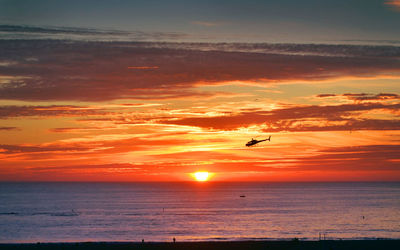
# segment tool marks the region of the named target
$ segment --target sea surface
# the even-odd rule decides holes
[[[293,239],[314,240],[324,237],[328,239],[353,239],[400,238],[400,183],[214,183],[205,183],[0,183],[0,243],[27,242],[117,241],[171,241],[175,237],[177,241]]]

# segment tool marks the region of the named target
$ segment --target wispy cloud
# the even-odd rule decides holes
[[[6,131],[15,130],[19,130],[19,128],[17,127],[0,127],[0,131],[3,131],[1,130]]]
[[[173,40],[171,41],[187,38],[187,34],[175,32],[155,32],[133,31],[111,30],[106,30],[86,28],[66,27],[37,26],[21,25],[0,25],[0,40],[5,39],[41,39],[74,40],[97,41],[164,41]]]
[[[400,1],[398,0],[386,0],[385,4],[390,6],[394,9],[398,11],[400,11]]]
[[[320,94],[316,96],[320,98],[325,98],[327,97],[332,98],[343,97],[349,99],[347,100],[359,101],[357,102],[366,101],[370,102],[373,101],[385,101],[400,100],[400,95],[399,95],[395,93],[382,93],[378,94],[358,93],[346,93],[341,95],[331,94]]]
[[[398,59],[400,48],[384,46],[292,45],[244,44],[184,44],[166,43],[70,42],[50,40],[22,40],[16,41],[0,40],[0,61],[14,61],[18,63],[0,67],[0,74],[6,77],[1,83],[0,99],[17,100],[62,100],[101,101],[117,99],[165,99],[191,97],[211,97],[213,93],[195,90],[197,86],[224,84],[229,81],[245,81],[265,85],[297,81],[309,82],[349,77],[353,78],[394,77],[400,77],[400,63]],[[25,58],[37,58],[33,61]]]
[[[330,106],[303,106],[279,109],[271,111],[265,111],[245,112],[238,114],[210,117],[200,117],[186,118],[164,121],[168,124],[172,124],[194,126],[210,129],[223,130],[230,130],[257,125],[261,125],[261,129],[266,132],[274,132],[289,131],[293,132],[306,131],[316,131],[369,130],[396,130],[400,129],[400,119],[394,120],[390,119],[356,118],[359,113],[380,109],[381,110],[395,111],[400,108],[400,104],[385,105],[378,103],[370,103],[368,104],[349,104]]]
[[[111,30],[104,30],[85,28],[60,27],[43,27],[23,25],[0,25],[0,32],[6,32],[15,33],[19,32],[26,33],[43,33],[66,34],[80,34],[84,35],[89,34],[115,34],[117,35],[122,34],[126,34],[130,33],[125,31]]]
[[[398,165],[400,149],[399,145],[379,144],[374,145],[335,147],[319,150],[310,156],[285,154],[285,157],[275,157],[271,148],[268,155],[251,155],[235,154],[235,152],[211,152],[197,151],[173,153],[156,156],[156,160],[163,156],[163,161],[152,161],[137,163],[124,162],[104,163],[92,161],[62,161],[66,154],[61,152],[62,147],[24,146],[0,146],[0,156],[3,150],[7,150],[6,154],[8,158],[13,154],[30,155],[31,163],[27,166],[9,169],[1,175],[2,180],[14,177],[17,181],[28,177],[37,180],[80,180],[84,177],[88,180],[125,181],[162,180],[176,174],[178,178],[182,178],[185,174],[201,167],[217,173],[217,178],[223,180],[227,175],[231,178],[238,174],[243,181],[243,177],[250,173],[255,173],[251,180],[275,180],[273,179],[290,181],[309,180],[327,181],[338,180],[346,181],[353,180],[397,180],[400,171]],[[61,153],[64,157],[57,157],[58,163],[35,164],[32,159],[39,160],[42,153],[50,153],[54,155]],[[72,153],[76,153],[75,157],[79,156],[79,149],[72,147],[66,149]]]
[[[48,146],[44,146],[38,145],[40,146],[33,145],[29,146],[25,145],[0,145],[0,154],[8,154],[25,153],[29,153],[50,152],[60,152],[64,153],[72,151],[76,151],[89,150],[86,148],[80,147],[74,146],[76,147],[65,147],[54,145]]]
[[[17,106],[0,106],[0,119],[5,119],[18,117],[31,116],[43,116],[47,117],[56,116],[74,116],[93,115],[97,115],[104,114],[104,110],[98,108],[92,107],[77,106],[69,105],[63,106],[59,105],[41,106]]]
[[[51,143],[29,144],[6,144],[0,145],[0,159],[10,162],[17,160],[21,162],[26,161],[35,161],[70,162],[79,162],[79,157],[83,157],[86,162],[96,162],[101,161],[103,157],[107,158],[111,154],[115,156],[131,152],[148,152],[164,150],[175,145],[188,145],[194,141],[188,139],[176,138],[160,133],[152,136],[124,135],[112,134],[105,136],[91,136],[67,140],[56,141]]]
[[[346,39],[342,40],[339,40],[339,42],[349,44],[366,44],[377,45],[375,44],[384,45],[390,45],[395,46],[400,44],[400,40],[391,40],[369,39]]]
[[[148,42],[158,34],[144,34],[144,40],[118,42],[115,37],[136,36],[126,32],[46,27],[0,26],[0,100],[4,101],[0,108],[1,130],[0,160],[4,166],[0,170],[0,179],[62,180],[168,180],[170,176],[179,175],[202,168],[227,176],[255,175],[258,180],[270,180],[270,175],[282,180],[313,180],[340,180],[344,176],[351,177],[352,171],[368,179],[374,174],[398,177],[399,149],[397,145],[400,131],[400,100],[395,79],[400,79],[400,48],[395,46],[330,45],[306,44],[191,43]],[[271,133],[273,140],[258,147],[248,149],[244,145],[249,138]],[[356,85],[365,79],[371,79],[375,87]],[[21,39],[40,36],[47,39]],[[16,40],[10,40],[12,35],[21,36]],[[165,39],[169,35],[162,33],[159,38]],[[297,93],[298,87],[308,86]],[[298,104],[306,99],[307,104]]]
[[[191,23],[199,26],[212,27],[224,25],[226,23],[221,22],[217,22],[203,21],[192,21]]]
[[[395,160],[399,160],[400,146],[398,145],[362,145],[364,146],[341,147],[336,147],[320,151],[318,155],[303,159],[299,162],[302,166],[303,169],[315,170],[326,167],[344,171],[355,171],[360,170],[367,171],[376,169],[377,164],[381,166],[380,170],[393,170],[397,172],[400,171]]]

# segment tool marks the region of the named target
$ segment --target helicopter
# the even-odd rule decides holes
[[[270,135],[269,138],[261,140],[257,140],[252,138],[252,140],[246,143],[246,146],[249,147],[264,141],[270,141],[271,137]]]

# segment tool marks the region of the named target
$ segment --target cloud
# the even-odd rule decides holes
[[[39,101],[49,100],[58,101],[72,100],[85,101],[104,101],[118,99],[164,99],[194,97],[212,97],[214,93],[194,90],[197,86],[222,84],[231,81],[255,82],[266,85],[282,82],[304,81],[308,82],[350,77],[374,77],[385,76],[398,77],[400,73],[400,48],[387,46],[303,45],[296,44],[280,45],[258,44],[210,44],[130,42],[95,42],[48,40],[0,40],[0,61],[17,62],[0,68],[0,74],[4,78],[0,82],[0,99]],[[35,58],[36,60],[26,60],[26,58]],[[141,67],[158,67],[156,68],[139,68]]]
[[[320,94],[316,96],[322,98],[329,97],[334,97],[337,95],[333,94]]]
[[[389,40],[371,39],[342,39],[344,40],[339,40],[339,42],[351,43],[358,44],[370,44],[372,45],[377,44],[396,45],[400,44],[400,40]]]
[[[92,107],[77,106],[69,105],[60,105],[38,106],[20,106],[11,105],[7,106],[0,106],[0,119],[5,119],[18,117],[31,116],[47,116],[45,117],[54,116],[73,116],[92,115],[96,115],[105,114],[104,110]]]
[[[76,127],[68,128],[70,127],[60,128],[55,128],[49,129],[50,132],[59,133],[70,133],[68,134],[75,133],[85,133],[93,131],[102,131],[114,129],[118,129],[120,128],[116,126],[112,126],[106,127],[107,126],[104,126],[100,127]]]
[[[123,134],[90,136],[49,143],[38,144],[0,145],[0,158],[5,167],[1,171],[1,178],[11,180],[30,178],[30,180],[97,180],[134,180],[141,181],[168,180],[174,175],[183,176],[187,173],[203,168],[213,172],[222,173],[227,173],[229,177],[217,174],[221,178],[229,178],[237,174],[242,179],[249,172],[256,173],[254,178],[270,180],[271,176],[278,176],[276,180],[311,180],[310,177],[319,173],[319,180],[350,180],[357,177],[357,180],[378,179],[386,173],[386,178],[398,178],[399,145],[363,145],[355,147],[330,147],[326,145],[319,147],[313,146],[313,150],[306,153],[302,149],[283,143],[271,144],[266,148],[255,148],[249,151],[243,147],[233,149],[231,144],[236,142],[228,136],[208,137],[194,137],[190,134],[179,131],[179,135],[174,133],[162,133],[145,135]],[[225,146],[225,150],[202,149],[218,143]],[[155,176],[161,176],[158,180]]]
[[[395,10],[400,11],[400,1],[398,0],[386,0],[385,4],[391,7]]]
[[[180,145],[186,145],[194,142],[189,139],[173,138],[174,133],[164,135],[161,133],[156,133],[148,136],[110,134],[103,136],[92,136],[39,144],[0,144],[0,159],[10,161],[17,159],[20,161],[42,160],[49,161],[79,161],[79,157],[83,157],[87,161],[97,161],[99,158],[111,155],[123,154],[129,152],[159,150],[167,148],[171,146]],[[181,135],[185,133],[180,132]]]
[[[199,26],[211,27],[220,26],[224,24],[220,22],[216,22],[202,21],[192,21],[191,23]]]
[[[149,41],[170,40],[174,40],[186,38],[188,36],[184,33],[172,32],[153,32],[133,31],[111,30],[92,29],[88,28],[64,27],[39,26],[19,25],[0,25],[0,39],[45,39],[74,40],[97,41]]]
[[[263,125],[264,132],[297,131],[330,131],[353,130],[396,130],[400,129],[400,119],[390,120],[384,120],[369,118],[358,118],[359,113],[375,110],[386,110],[390,112],[396,111],[400,108],[400,104],[391,104],[387,105],[379,103],[361,103],[359,104],[350,104],[327,106],[302,106],[278,109],[270,111],[264,111],[244,112],[237,114],[229,114],[224,116],[183,118],[163,121],[167,124],[175,124],[180,125],[195,126],[207,129],[224,130],[233,130],[242,127],[248,127],[254,125]]]
[[[28,153],[32,153],[53,152],[64,152],[62,153],[73,151],[77,151],[88,150],[88,148],[78,147],[65,147],[57,145],[48,145],[50,146],[42,145],[37,146],[35,145],[0,145],[0,154],[5,154]]]
[[[328,98],[326,97],[333,98],[346,98],[346,99],[358,102],[363,102],[363,101],[367,102],[376,101],[393,101],[400,100],[400,95],[399,95],[395,93],[381,93],[377,94],[359,93],[346,93],[341,95],[331,94],[320,94],[315,97],[322,98]]]
[[[5,67],[17,64],[17,62],[13,61],[0,61],[0,67]]]
[[[23,25],[0,25],[0,32],[7,32],[14,33],[18,32],[29,33],[50,33],[61,34],[59,33],[66,34],[105,34],[103,33],[112,34],[125,34],[129,33],[125,31],[107,30],[109,31],[103,30],[94,29],[86,28],[80,28],[58,27],[43,27]]]
[[[363,94],[343,94],[343,96],[347,97],[351,100],[360,101],[364,101],[383,100],[400,100],[400,95],[392,93],[382,93],[375,95],[371,94],[367,94],[361,93]]]
[[[269,148],[270,154],[266,155],[253,155],[249,156],[215,152],[206,152],[196,151],[180,153],[175,153],[168,155],[161,155],[166,159],[190,159],[194,162],[208,159],[207,167],[215,170],[219,169],[227,171],[244,171],[249,170],[254,171],[265,172],[271,170],[282,172],[287,172],[318,171],[322,172],[337,171],[380,171],[391,170],[399,172],[400,170],[397,165],[396,161],[400,160],[400,145],[363,145],[359,146],[331,147],[317,151],[311,156],[299,154],[290,154],[284,153],[285,157],[276,157],[270,152],[274,148]]]
[[[0,127],[0,131],[4,130],[3,131],[15,130],[19,130],[19,128],[17,127]]]
[[[124,163],[100,163],[96,164],[92,163],[75,163],[75,164],[36,166],[27,166],[2,172],[0,176],[0,180],[18,180],[41,181],[45,180],[58,181],[82,181],[83,179],[86,181],[100,181],[104,182],[119,181],[125,181],[129,182],[136,181],[164,181],[171,179],[171,176],[176,175],[186,181],[187,179],[182,178],[182,166],[171,163],[164,163],[160,165],[159,163],[146,163],[142,164]]]
[[[363,146],[358,146],[336,147],[323,150],[319,152],[319,154],[311,157],[300,159],[298,163],[303,170],[314,170],[333,169],[341,171],[355,171],[360,170],[367,171],[371,171],[375,170],[380,171],[390,170],[399,172],[398,163],[400,152],[400,145],[361,145]]]

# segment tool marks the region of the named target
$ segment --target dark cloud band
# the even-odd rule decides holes
[[[379,103],[361,103],[359,104],[352,104],[325,106],[303,106],[280,109],[269,111],[264,111],[244,112],[240,114],[211,117],[196,117],[163,121],[168,124],[195,126],[207,129],[224,130],[232,130],[253,125],[264,125],[264,132],[274,132],[289,131],[293,132],[308,131],[324,131],[379,130],[400,130],[400,120],[396,119],[390,120],[383,120],[367,118],[356,118],[352,117],[355,113],[372,111],[373,110],[386,110],[392,112],[396,111],[400,108],[400,104],[395,104],[387,105]],[[319,125],[323,121],[323,126]]]
[[[191,44],[132,42],[93,42],[45,40],[0,40],[0,62],[9,62],[0,64],[1,84],[0,99],[40,101],[45,100],[54,100],[103,101],[117,99],[161,99],[191,97],[195,96],[202,97],[208,94],[195,91],[194,87],[204,84],[217,84],[228,81],[255,81],[266,84],[295,81],[316,81],[347,77],[400,76],[400,48],[387,46],[314,45],[286,44],[277,45],[259,44]]]

